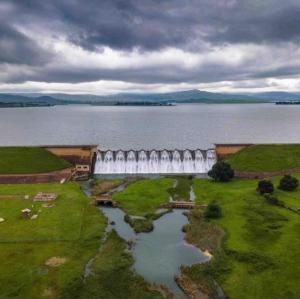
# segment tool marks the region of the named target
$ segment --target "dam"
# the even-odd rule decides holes
[[[129,151],[119,150],[115,151],[109,150],[104,151],[98,150],[94,171],[95,174],[173,174],[184,173],[197,174],[195,173],[203,174],[208,172],[216,161],[216,153],[214,149],[202,150],[201,149],[191,150],[187,149],[183,150],[165,150],[127,150]]]

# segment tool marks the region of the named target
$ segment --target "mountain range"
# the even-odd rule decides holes
[[[162,102],[185,103],[261,103],[283,101],[300,100],[300,93],[282,92],[245,93],[219,93],[203,91],[195,89],[186,91],[163,93],[120,93],[112,95],[75,94],[53,93],[49,94],[35,93],[10,94],[0,93],[0,103],[25,103],[47,105],[82,104],[92,104],[96,105],[105,104],[113,104],[119,102]]]

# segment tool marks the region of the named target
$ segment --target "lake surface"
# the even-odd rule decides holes
[[[148,149],[200,148],[205,149],[211,147],[216,143],[298,143],[300,139],[300,106],[280,106],[273,104],[184,104],[171,107],[130,107],[74,105],[49,107],[17,108],[10,108],[0,109],[0,145],[41,145],[64,144],[99,144],[102,149],[139,149],[143,148]]]
[[[154,222],[154,230],[149,233],[145,233],[135,234],[133,230],[124,220],[124,212],[116,208],[108,208],[102,207],[101,209],[110,221],[114,221],[116,225],[109,225],[108,229],[114,228],[121,237],[127,241],[134,240],[134,245],[132,253],[135,260],[134,267],[135,271],[151,283],[159,285],[164,284],[173,292],[176,298],[188,298],[176,284],[173,276],[180,275],[180,265],[190,265],[201,262],[206,262],[210,259],[197,248],[189,244],[184,241],[184,235],[182,228],[188,221],[187,217],[183,215],[183,210],[175,210],[171,213],[166,214]]]

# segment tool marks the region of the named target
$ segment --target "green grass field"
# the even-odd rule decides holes
[[[76,298],[81,299],[129,299],[127,298],[136,299],[162,299],[164,298],[159,291],[150,288],[150,286],[143,278],[131,270],[132,266],[134,262],[133,258],[127,250],[127,246],[125,241],[119,237],[115,231],[112,231],[103,245],[99,254],[95,258],[92,268],[93,274],[86,279],[85,284],[81,281],[74,281],[65,291],[62,297],[65,299],[72,299]]]
[[[297,167],[300,167],[300,145],[296,144],[272,144],[268,145],[254,145],[243,149],[239,152],[235,154],[228,158],[228,161],[235,170],[246,171],[264,171],[268,172],[284,170]]]
[[[4,218],[5,222],[0,224],[0,298],[25,298],[59,298],[61,293],[68,284],[82,275],[85,264],[97,253],[100,245],[100,239],[104,232],[106,220],[98,210],[90,203],[90,199],[84,196],[77,184],[73,183],[63,184],[0,185],[0,217]],[[25,207],[31,208],[32,201],[23,199],[5,199],[5,195],[34,195],[38,191],[55,192],[59,195],[53,208],[35,207],[35,211],[41,210],[37,219],[33,220],[27,220],[21,219],[21,209]],[[66,259],[65,263],[58,267],[51,267],[44,265],[50,257],[62,257]]]
[[[86,197],[81,191],[79,185],[75,183],[65,183],[67,184],[0,185],[0,217],[6,220],[0,224],[0,299],[33,299],[48,298],[52,299],[99,298],[107,299],[134,298],[158,299],[163,298],[160,292],[156,290],[141,277],[132,270],[133,259],[127,248],[127,244],[114,232],[110,233],[107,239],[103,241],[104,233],[107,221],[101,212],[94,205],[91,199]],[[40,203],[33,203],[32,198],[38,191],[53,192],[59,194],[52,208],[46,208]],[[37,219],[23,219],[20,212],[24,208],[29,208],[39,215]],[[53,257],[64,259],[64,263],[58,266],[46,265],[47,261]],[[92,258],[93,261],[90,266],[93,274],[84,279],[85,266]],[[30,199],[24,199],[24,195],[29,195]]]
[[[263,197],[259,196],[255,191],[257,184],[257,180],[235,180],[229,183],[217,183],[207,180],[194,180],[194,188],[198,203],[208,203],[215,199],[223,209],[223,217],[210,223],[210,227],[199,217],[193,217],[192,227],[189,227],[187,235],[188,240],[203,247],[207,244],[217,244],[211,239],[220,235],[215,226],[222,228],[227,234],[223,246],[213,251],[216,256],[213,263],[205,265],[195,265],[184,270],[185,274],[200,284],[206,281],[209,285],[209,278],[215,279],[221,286],[229,298],[236,299],[281,299],[286,298],[295,299],[300,297],[300,287],[299,283],[300,275],[300,248],[300,215],[283,208],[268,204]],[[293,192],[285,192],[276,190],[275,195],[289,206],[300,207],[300,190]],[[279,178],[274,178],[273,182],[277,185]]]
[[[71,165],[70,163],[42,148],[34,147],[0,147],[0,174],[17,174],[38,173],[49,172],[64,169],[70,167]]]
[[[141,180],[131,184],[124,190],[122,192],[114,194],[113,198],[119,203],[121,208],[129,215],[142,216],[153,213],[163,204],[169,202],[169,194],[167,190],[172,186],[174,180],[169,178],[163,178],[159,179],[151,179]]]

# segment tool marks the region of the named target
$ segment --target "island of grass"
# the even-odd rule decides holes
[[[71,164],[65,160],[53,154],[45,149],[37,147],[0,147],[0,174],[30,174],[43,173],[61,170],[66,168],[71,167]]]
[[[228,158],[228,161],[233,168],[238,171],[255,172],[271,172],[282,171],[295,168],[300,166],[300,144],[269,144],[267,145],[253,145],[245,148]]]
[[[118,204],[127,214],[125,219],[134,229],[137,233],[142,232],[148,232],[153,230],[153,221],[157,219],[169,210],[165,210],[157,212],[157,210],[163,205],[167,203],[171,199],[168,191],[172,186],[174,182],[174,179],[168,178],[162,178],[158,179],[143,179],[130,184],[122,192],[114,193],[113,198]]]

